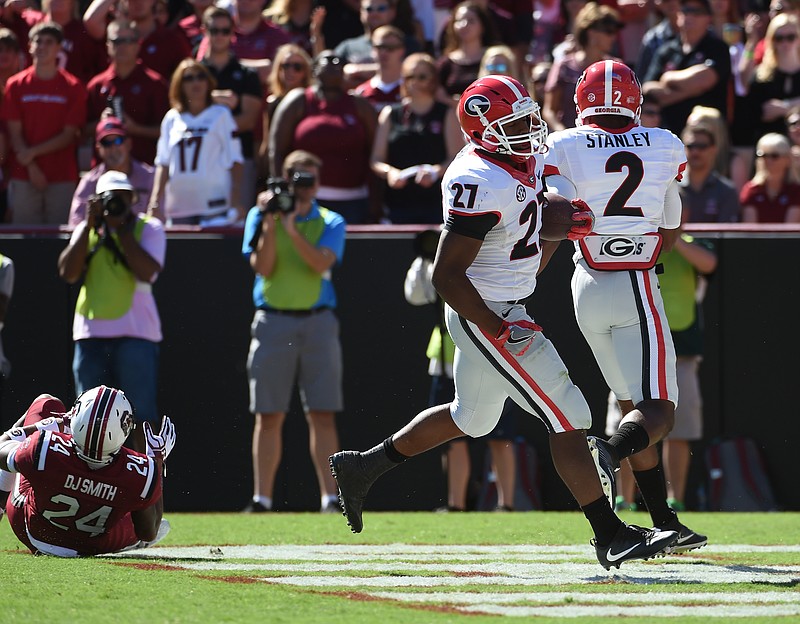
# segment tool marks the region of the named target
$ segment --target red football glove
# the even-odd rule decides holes
[[[567,239],[574,241],[580,240],[590,233],[593,229],[595,217],[591,210],[584,200],[577,198],[570,202],[578,211],[572,214],[572,220],[578,222],[577,224],[572,226],[567,234]]]
[[[500,346],[508,351],[513,355],[517,357],[522,357],[529,347],[536,333],[542,331],[541,327],[531,321],[522,319],[515,321],[502,321],[501,327],[496,336]]]

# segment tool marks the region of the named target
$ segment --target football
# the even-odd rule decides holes
[[[541,238],[548,241],[560,241],[565,239],[571,227],[578,222],[572,221],[572,214],[578,210],[563,196],[553,192],[545,192],[547,203],[542,210],[542,225],[539,233]]]

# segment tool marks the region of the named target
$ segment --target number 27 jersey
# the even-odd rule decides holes
[[[560,175],[568,179],[576,188],[577,196],[586,201],[596,218],[593,232],[601,234],[625,234],[638,235],[656,231],[660,227],[671,229],[679,225],[664,223],[664,204],[667,188],[673,180],[680,180],[686,165],[684,145],[677,136],[665,129],[634,126],[616,131],[608,131],[591,124],[552,133],[547,140],[548,150],[545,155],[545,175]]]
[[[522,299],[533,293],[541,257],[539,230],[541,226],[541,203],[543,164],[541,156],[536,154],[526,162],[526,171],[520,171],[501,161],[478,154],[473,146],[468,145],[459,152],[447,169],[442,180],[444,221],[446,229],[458,230],[456,221],[488,223],[486,217],[496,216],[497,222],[489,231],[471,231],[466,235],[480,238],[483,234],[483,243],[476,257],[465,273],[485,301],[510,301]]]

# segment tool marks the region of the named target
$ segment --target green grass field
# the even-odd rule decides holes
[[[594,559],[588,525],[580,513],[559,512],[439,514],[366,512],[364,533],[352,536],[341,516],[316,514],[167,514],[173,530],[157,547],[120,556],[74,560],[34,557],[22,550],[5,520],[0,525],[0,576],[3,622],[148,622],[316,622],[350,624],[442,622],[512,622],[533,618],[538,622],[614,622],[623,616],[626,622],[800,622],[800,513],[746,514],[684,513],[681,520],[709,536],[709,546],[693,553],[625,565],[608,573]],[[645,525],[647,515],[627,512],[623,519]]]

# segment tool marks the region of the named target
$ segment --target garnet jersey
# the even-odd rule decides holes
[[[62,549],[74,550],[81,555],[90,555],[118,550],[131,544],[117,543],[120,531],[112,531],[119,522],[131,522],[128,513],[151,506],[161,495],[161,478],[152,458],[123,447],[110,465],[93,471],[86,462],[79,458],[71,435],[42,430],[31,435],[16,449],[11,457],[10,467],[21,474],[18,496],[13,496],[13,505],[23,511],[28,536],[39,551],[53,553]]]
[[[686,165],[685,150],[682,141],[671,132],[660,128],[647,128],[635,125],[615,131],[605,130],[595,125],[585,125],[550,134],[547,140],[548,150],[545,155],[545,175],[562,175],[576,187],[576,195],[586,201],[596,217],[593,232],[600,234],[644,234],[657,231],[659,227],[673,229],[679,226],[679,219],[665,217],[664,205],[667,189],[674,179],[680,180]]]
[[[182,113],[174,109],[169,110],[162,121],[155,164],[169,167],[169,181],[166,188],[165,199],[167,216],[173,218],[222,213],[229,207],[231,188],[230,170],[235,162],[243,163],[240,141],[232,135],[238,130],[229,109],[220,105],[211,105],[195,116],[186,111]]]
[[[541,156],[535,155],[527,161],[528,172],[522,172],[501,161],[478,153],[473,146],[468,145],[459,153],[446,170],[442,183],[444,220],[446,229],[477,238],[485,234],[482,245],[474,261],[467,271],[467,276],[485,301],[515,301],[530,296],[534,290],[541,257],[539,239],[541,220],[540,206],[545,188],[542,181],[543,167]],[[496,224],[488,231],[470,231],[469,217],[496,216]]]

